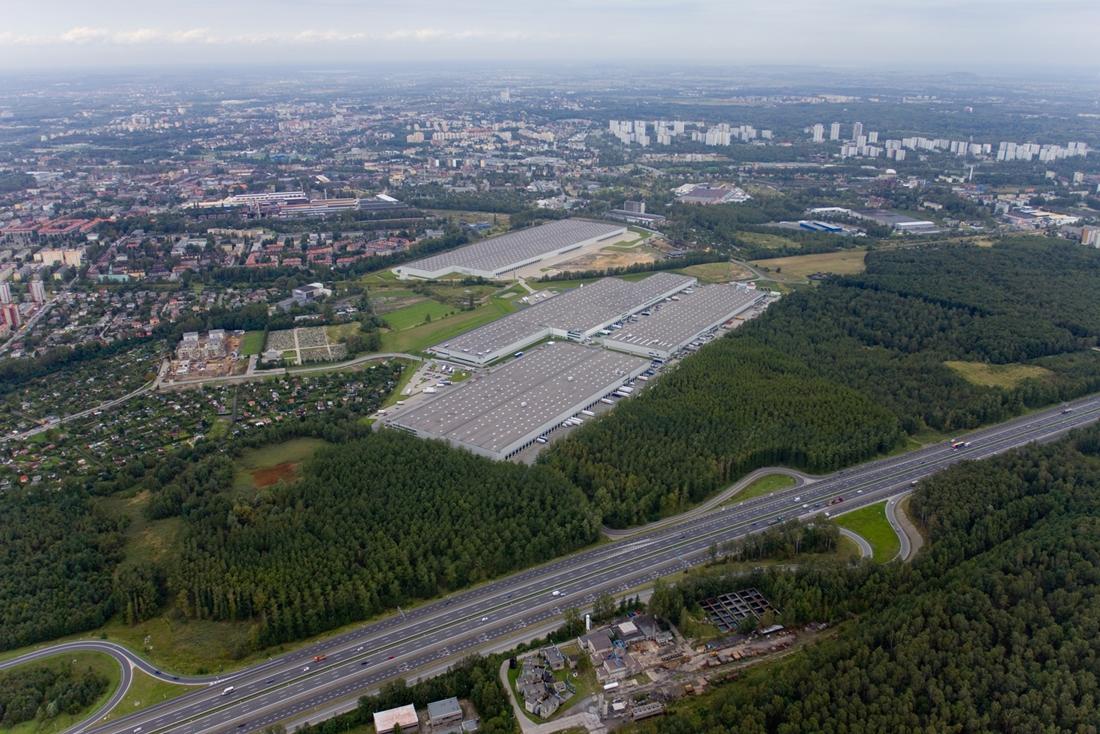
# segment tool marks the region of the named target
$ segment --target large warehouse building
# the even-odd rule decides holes
[[[707,285],[655,307],[650,314],[635,317],[602,340],[605,347],[652,358],[666,359],[697,338],[764,300],[767,292],[738,283]]]
[[[590,337],[609,325],[620,321],[692,286],[697,282],[695,278],[671,273],[658,273],[638,281],[627,281],[616,278],[606,278],[543,300],[537,304],[432,347],[431,351],[442,357],[464,363],[482,366],[546,338],[555,337],[579,341]]]
[[[452,445],[492,459],[504,460],[535,442],[537,438],[579,412],[588,408],[649,368],[649,361],[627,354],[565,342],[556,342],[533,350],[525,356],[461,383],[448,391],[403,409],[382,421],[383,425],[407,431],[421,437],[443,439]]]
[[[565,219],[513,232],[395,267],[392,271],[401,279],[433,279],[451,275],[461,275],[494,279],[523,267],[551,257],[617,237],[625,233],[627,229],[621,225],[577,219]]]

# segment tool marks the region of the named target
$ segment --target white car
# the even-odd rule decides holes
[[[556,597],[561,596],[562,592],[559,590],[555,590],[553,591],[552,592],[552,596]]]
[[[489,617],[487,616],[483,616],[480,621],[484,623],[485,622],[489,621]]]

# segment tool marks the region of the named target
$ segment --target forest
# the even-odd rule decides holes
[[[7,649],[99,626],[110,617],[114,610],[112,576],[114,568],[121,558],[123,523],[96,510],[84,492],[74,489],[63,489],[57,492],[18,490],[0,493],[0,615],[0,649]]]
[[[74,663],[52,660],[42,663],[30,664],[11,671],[0,673],[0,726],[8,730],[18,724],[36,719],[44,721],[62,714],[77,714],[89,706],[106,692],[109,682],[105,676],[90,668],[83,668]]]
[[[148,513],[153,519],[181,514],[188,507],[214,501],[201,493],[212,486],[223,491],[233,483],[231,456],[247,448],[278,443],[299,436],[317,437],[332,443],[348,443],[371,432],[358,421],[362,414],[340,406],[320,415],[276,422],[228,441],[203,441],[160,455],[152,451],[128,463],[121,458],[117,468],[81,477],[66,477],[59,487],[43,483],[14,488],[0,494],[0,649],[8,649],[97,628],[117,614],[124,621],[133,623],[157,615],[171,599],[166,569],[147,562],[123,562],[128,517],[107,514],[96,502],[98,496],[147,490],[153,492]],[[371,398],[362,409],[371,413],[384,399],[400,373],[400,364],[391,363],[360,372],[366,397]],[[212,555],[207,563],[219,562]]]
[[[1008,418],[1025,410],[1100,390],[1100,353],[1092,350],[1100,333],[1100,253],[1068,243],[1016,241],[989,248],[946,246],[869,253],[866,274],[829,280],[820,287],[792,293],[762,315],[683,361],[637,398],[620,404],[611,417],[592,421],[539,457],[583,489],[607,524],[620,528],[676,513],[752,469],[779,464],[825,473],[896,448],[908,436],[924,431],[953,432]],[[1049,370],[1048,377],[1025,380],[1011,389],[972,384],[944,364],[946,360],[1033,364]]]
[[[1100,639],[1095,632],[1100,622],[1100,428],[1093,426],[1055,444],[1032,446],[983,462],[961,464],[923,482],[914,496],[913,509],[930,535],[930,546],[910,565],[818,563],[787,574],[775,571],[737,578],[717,572],[675,587],[665,587],[653,603],[675,616],[709,594],[755,585],[778,606],[783,624],[848,620],[836,635],[784,660],[753,670],[696,701],[681,704],[662,720],[629,728],[634,734],[717,734],[735,730],[753,733],[838,732],[1093,731],[1100,688],[1096,673]]]
[[[298,639],[420,599],[456,589],[561,555],[596,540],[599,525],[582,493],[550,469],[492,461],[394,431],[384,431],[323,450],[307,463],[300,481],[240,497],[226,491],[232,483],[232,463],[218,455],[185,469],[179,480],[156,491],[153,507],[157,517],[182,515],[187,529],[177,561],[168,568],[167,585],[180,611],[190,618],[256,621],[253,642],[259,646]]]

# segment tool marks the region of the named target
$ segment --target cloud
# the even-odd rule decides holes
[[[105,28],[80,26],[72,28],[56,35],[27,35],[0,31],[0,43],[35,46],[100,44],[121,46],[166,44],[196,45],[285,44],[289,45],[338,44],[370,42],[405,42],[466,41],[512,42],[530,40],[549,40],[556,37],[552,34],[509,30],[468,29],[462,30],[446,30],[432,27],[399,29],[377,32],[326,30],[313,29],[291,32],[264,32],[241,34],[219,34],[204,28],[171,31],[152,28],[142,28],[127,30],[113,30]]]

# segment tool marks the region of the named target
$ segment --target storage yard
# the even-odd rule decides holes
[[[742,284],[717,284],[701,287],[692,292],[673,296],[671,301],[659,304],[637,316],[633,316],[620,328],[614,330],[602,339],[605,347],[653,358],[667,359],[699,337],[763,301],[767,293]]]
[[[537,300],[535,305],[435,346],[431,350],[434,354],[456,361],[480,366],[485,365],[546,338],[554,337],[571,339],[577,341],[590,338],[601,330],[695,285],[696,278],[670,273],[657,273],[642,280],[630,282],[615,278],[606,278],[558,295],[538,298],[539,294],[533,294],[527,300]]]
[[[574,416],[597,403],[649,368],[648,360],[616,352],[564,342],[554,342],[546,345],[521,358],[479,375],[440,394],[403,408],[382,420],[383,425],[407,431],[421,437],[444,439],[453,445],[493,459],[507,459],[567,421],[574,423],[582,421]]]
[[[468,276],[495,279],[530,264],[620,236],[626,232],[626,228],[620,225],[577,219],[565,219],[513,232],[408,263],[392,270],[401,279],[435,279],[451,275]]]

